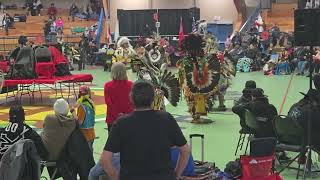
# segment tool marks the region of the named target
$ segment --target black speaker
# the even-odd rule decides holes
[[[200,9],[198,8],[193,7],[195,8],[190,8],[189,11],[189,18],[191,19],[195,18],[195,20],[200,20]]]
[[[319,46],[320,44],[320,9],[297,9],[299,10],[295,10],[294,25],[294,29],[295,45],[298,46]]]

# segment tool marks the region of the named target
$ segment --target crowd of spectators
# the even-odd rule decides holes
[[[112,81],[105,83],[105,102],[107,106],[107,111],[106,122],[108,127],[109,135],[103,152],[99,161],[94,166],[93,153],[93,145],[95,137],[94,126],[94,121],[95,109],[91,94],[90,88],[86,86],[81,86],[79,90],[79,99],[75,105],[70,105],[65,99],[57,99],[53,106],[54,113],[47,115],[44,119],[42,132],[39,134],[25,123],[25,114],[22,106],[11,106],[9,115],[10,123],[4,129],[0,129],[0,158],[7,157],[11,150],[10,148],[18,141],[24,139],[31,139],[35,145],[37,153],[43,161],[50,162],[58,162],[56,165],[61,176],[65,179],[70,179],[78,174],[81,179],[98,179],[100,175],[106,174],[113,180],[125,179],[136,180],[161,180],[165,179],[170,180],[179,179],[183,175],[194,173],[185,170],[188,164],[193,165],[193,160],[189,158],[190,151],[189,146],[176,121],[171,114],[163,111],[155,111],[151,108],[154,98],[154,88],[152,84],[146,81],[138,81],[134,83],[128,80],[126,72],[126,67],[121,63],[114,63],[111,69]],[[51,168],[48,167],[49,174],[52,175]],[[14,161],[19,161],[19,156],[17,156]],[[175,162],[171,162],[173,158]]]
[[[292,33],[281,32],[279,27],[275,24],[269,29],[264,28],[262,32],[259,32],[255,25],[249,31],[240,33],[236,32],[231,39],[230,35],[226,42],[226,49],[238,64],[237,71],[256,71],[263,70],[265,75],[281,75],[295,73],[298,75],[304,75],[309,70],[315,73],[319,73],[320,55],[318,47],[311,49],[308,47],[294,47],[294,39]],[[244,67],[250,67],[246,70]]]

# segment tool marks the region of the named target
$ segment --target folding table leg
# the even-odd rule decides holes
[[[43,102],[42,93],[40,86],[40,85],[39,83],[38,87],[40,95],[41,101],[42,102]]]
[[[58,83],[60,84],[60,90],[61,98],[65,98],[63,96],[63,92],[62,83]]]
[[[71,84],[70,86],[71,83],[69,81],[67,85],[68,89],[68,103],[70,99],[71,89]]]
[[[33,84],[32,87],[32,92],[31,90],[32,98],[33,103],[35,98],[34,96],[36,85],[37,84]]]
[[[77,94],[75,88],[75,82],[73,82],[72,85],[73,91],[75,98],[76,101],[78,99]]]
[[[9,89],[7,85],[6,90],[6,103],[8,100],[9,92],[8,94]]]
[[[55,94],[55,98],[57,98],[58,94],[57,85],[58,84],[54,83],[54,88]]]

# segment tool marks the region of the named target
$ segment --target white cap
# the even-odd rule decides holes
[[[60,98],[62,99],[57,99],[55,103],[54,104],[54,110],[55,114],[60,115],[67,115],[69,111],[69,106],[68,102],[64,99]]]

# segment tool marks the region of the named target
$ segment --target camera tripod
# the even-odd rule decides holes
[[[320,172],[320,170],[313,171],[312,168],[312,151],[317,152],[319,155],[319,151],[315,149],[313,145],[312,144],[311,140],[312,128],[311,130],[312,124],[312,108],[308,110],[307,127],[307,142],[306,146],[300,156],[304,155],[304,151],[307,155],[307,156],[305,164],[302,178],[305,179],[306,179],[306,177],[307,173],[311,173]],[[313,89],[313,70],[315,69],[310,67],[309,70],[309,91]],[[310,46],[310,52],[308,56],[310,63],[313,63],[313,46]],[[312,105],[312,97],[307,97],[308,102],[310,107],[314,107]]]

